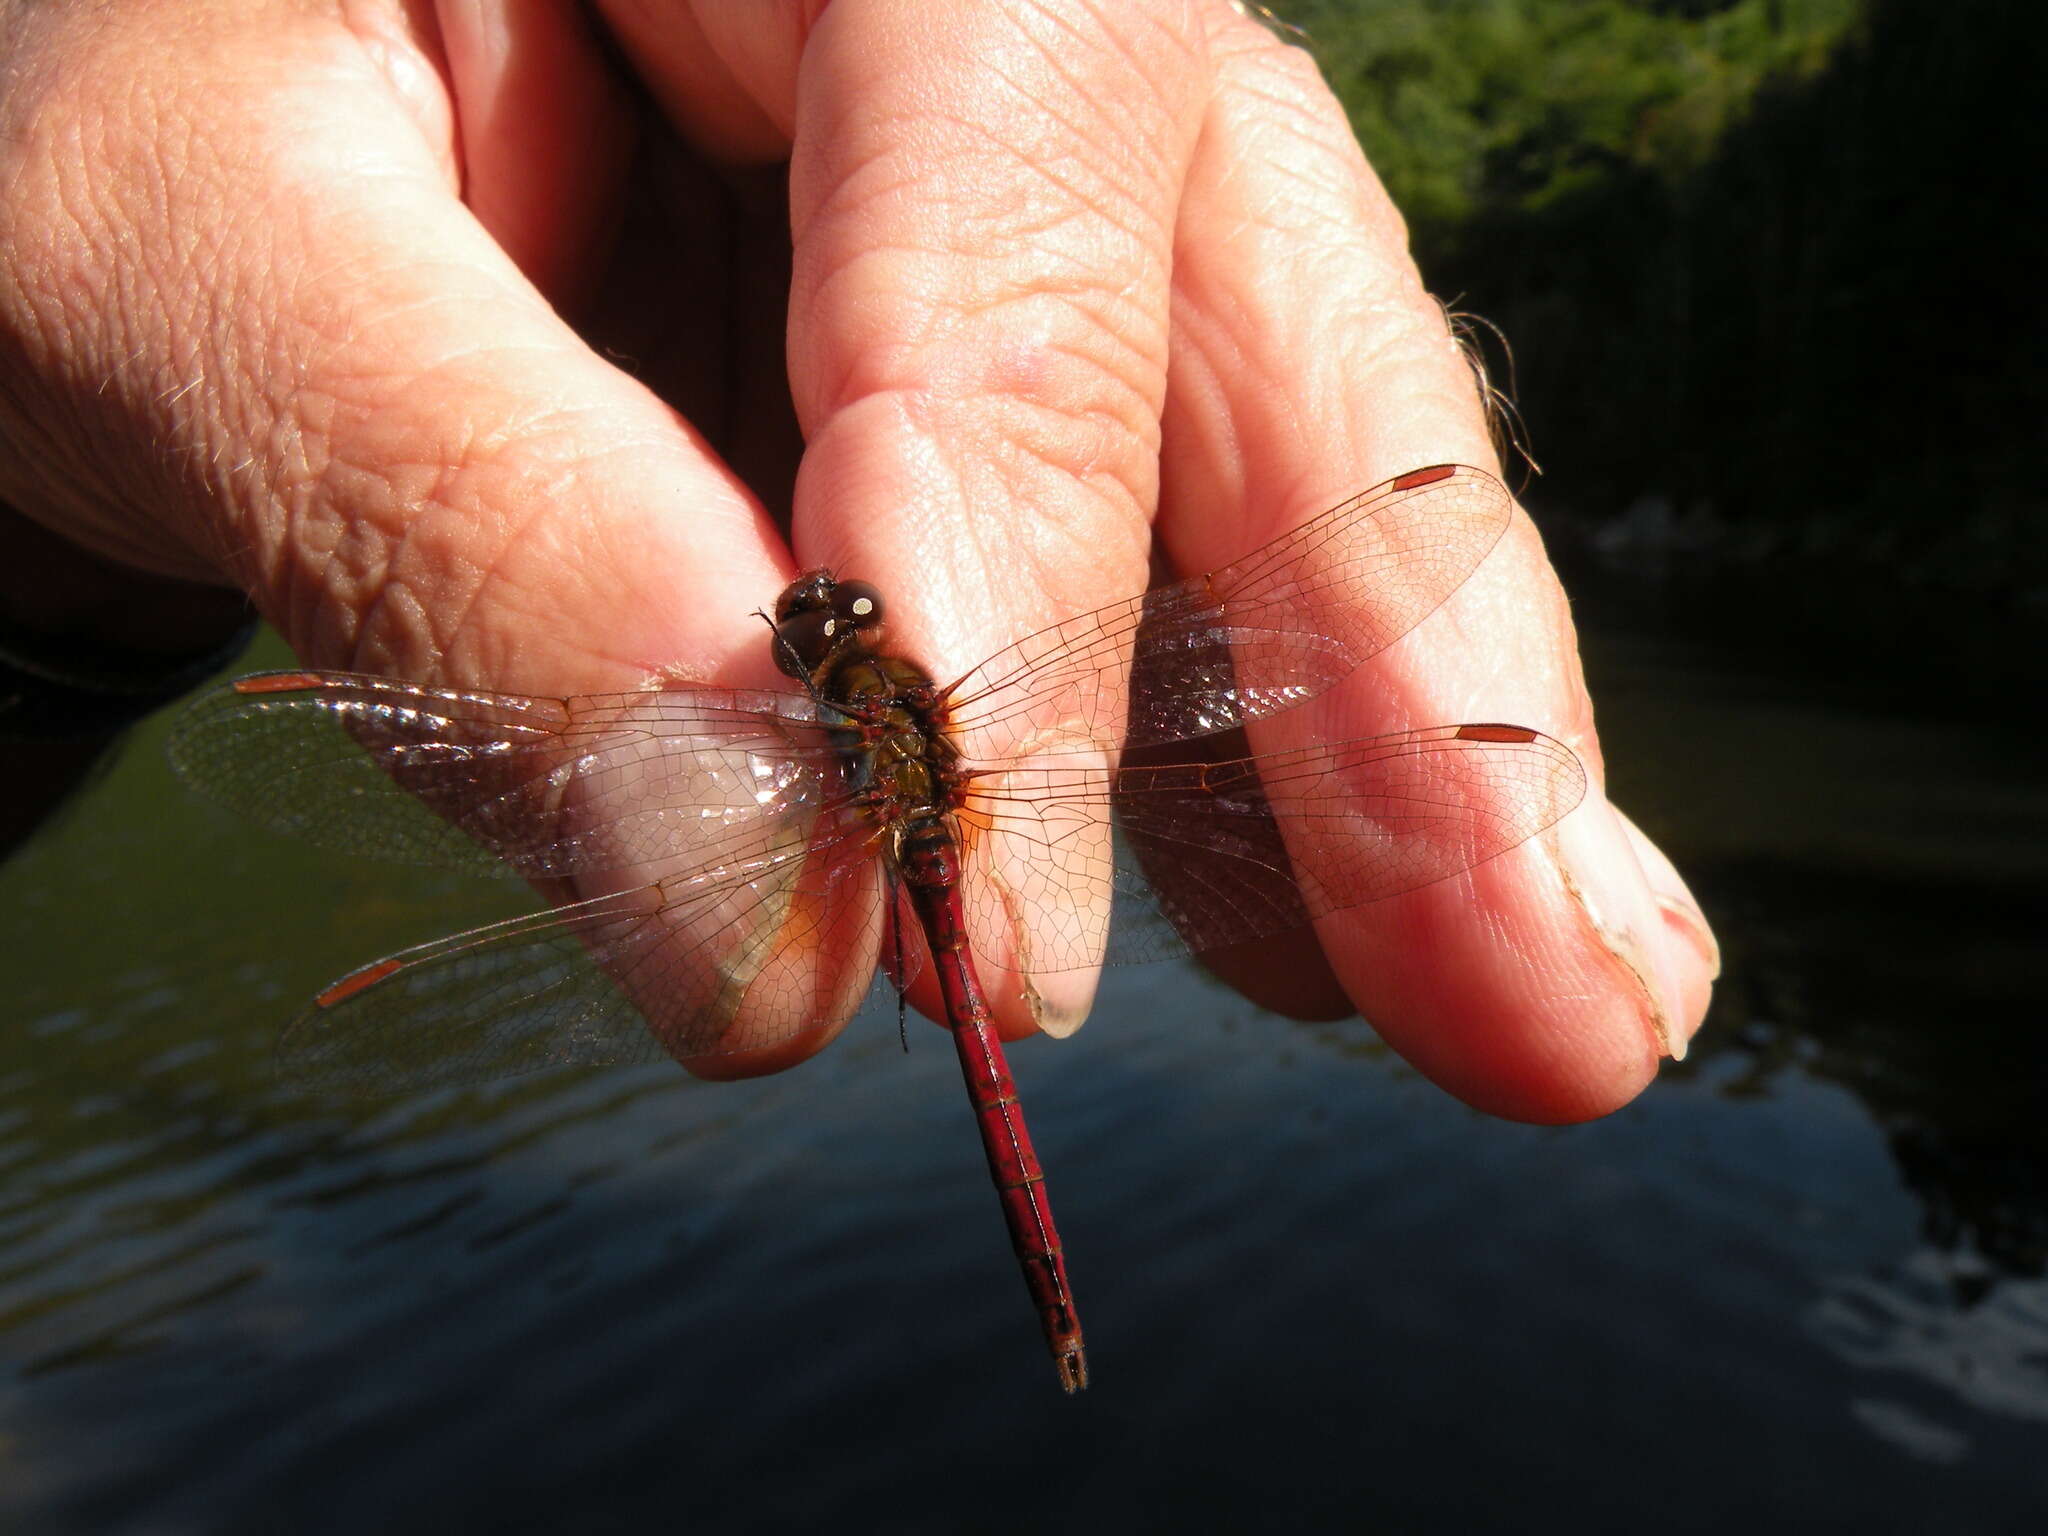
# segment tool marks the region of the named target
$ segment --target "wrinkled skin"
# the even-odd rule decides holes
[[[1141,589],[1155,545],[1169,570],[1206,570],[1360,488],[1438,461],[1495,464],[1472,378],[1406,254],[1404,229],[1307,56],[1221,0],[927,4],[927,0],[614,0],[577,8],[395,0],[202,0],[59,6],[0,0],[0,42],[12,64],[0,107],[0,502],[0,596],[17,620],[143,647],[192,648],[228,630],[239,587],[309,663],[526,692],[626,690],[670,678],[775,686],[756,607],[805,565],[830,565],[893,594],[892,644],[946,678],[1028,629]],[[1601,767],[1566,604],[1530,524],[1523,517],[1450,603],[1366,668],[1345,697],[1359,734],[1455,720],[1516,720],[1573,744],[1597,790],[1557,830],[1468,875],[1325,922],[1317,956],[1290,950],[1253,992],[1305,1015],[1359,1006],[1402,1053],[1447,1090],[1492,1113],[1551,1122],[1599,1115],[1631,1099],[1701,1021],[1715,967],[1712,936],[1672,866],[1597,791]]]

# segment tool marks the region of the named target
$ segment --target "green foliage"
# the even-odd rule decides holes
[[[1426,250],[1440,246],[1481,212],[1534,211],[1627,167],[1680,178],[1705,162],[1766,79],[1818,70],[1862,8],[1861,0],[1454,0],[1286,0],[1275,12],[1301,28],[1375,166]]]

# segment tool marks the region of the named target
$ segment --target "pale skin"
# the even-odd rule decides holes
[[[1405,231],[1308,58],[1222,0],[930,4],[928,0],[612,0],[594,5],[227,0],[52,7],[0,0],[0,40],[13,68],[0,105],[0,502],[62,541],[8,578],[13,611],[61,626],[101,612],[195,644],[220,622],[208,588],[242,588],[309,664],[538,694],[601,693],[678,680],[776,686],[757,608],[803,567],[826,564],[893,594],[891,644],[948,678],[1027,630],[1142,589],[1155,548],[1181,573],[1220,565],[1358,489],[1447,460],[1497,468],[1473,380],[1406,253]],[[1482,1110],[1539,1122],[1591,1118],[1629,1101],[1700,1024],[1717,964],[1711,933],[1672,865],[1599,793],[1600,759],[1565,600],[1525,517],[1445,606],[1363,671],[1341,703],[1352,735],[1469,719],[1534,725],[1576,748],[1596,788],[1556,830],[1469,874],[1323,923],[1313,970],[1294,952],[1255,993],[1311,1014],[1355,1005],[1421,1072]],[[1005,1036],[1035,1027],[1015,995],[998,1007]],[[745,1066],[777,1068],[823,1043],[822,1034]],[[654,199],[670,221],[652,240],[631,215]],[[794,506],[786,535],[756,493]]]

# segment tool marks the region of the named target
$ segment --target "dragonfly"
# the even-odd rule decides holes
[[[467,1083],[521,1072],[671,1057],[707,1077],[846,1023],[882,972],[901,993],[923,981],[953,1039],[1012,1245],[1064,1390],[1088,1385],[1087,1355],[1061,1241],[982,976],[1034,1007],[1061,980],[1113,963],[1212,951],[1291,933],[1334,913],[1450,878],[1516,847],[1575,808],[1587,781],[1570,748],[1524,725],[1463,724],[1296,745],[1252,756],[1244,732],[1328,692],[1438,608],[1494,547],[1509,522],[1509,495],[1483,470],[1444,464],[1411,471],[1332,507],[1235,563],[1036,630],[946,684],[884,644],[884,596],[870,584],[809,570],[763,615],[786,691],[684,686],[565,698],[483,692],[346,672],[283,671],[240,678],[202,697],[173,727],[170,758],[189,784],[274,829],[356,854],[526,878],[558,905],[379,958],[330,984],[285,1029],[278,1052],[289,1077],[383,1091]]]

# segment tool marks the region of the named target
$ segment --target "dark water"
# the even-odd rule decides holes
[[[0,1530],[104,1533],[853,1528],[914,1531],[1274,1528],[2035,1531],[2048,1504],[2048,1149],[2037,892],[2048,796],[2000,718],[1961,718],[1933,694],[1864,690],[1649,634],[1592,633],[1588,640],[1620,795],[1685,864],[1727,944],[1728,974],[1696,1056],[1605,1123],[1551,1131],[1488,1122],[1417,1081],[1359,1025],[1301,1028],[1255,1013],[1188,968],[1121,972],[1080,1037],[1014,1052],[1073,1261],[1097,1386],[1072,1402],[1059,1394],[1008,1255],[948,1046],[924,1028],[905,1059],[883,1017],[782,1079],[712,1088],[647,1068],[352,1106],[294,1095],[265,1075],[274,1028],[313,987],[368,955],[504,911],[505,895],[310,855],[258,838],[182,796],[147,731],[108,780],[0,880],[10,1041],[0,1097]]]

